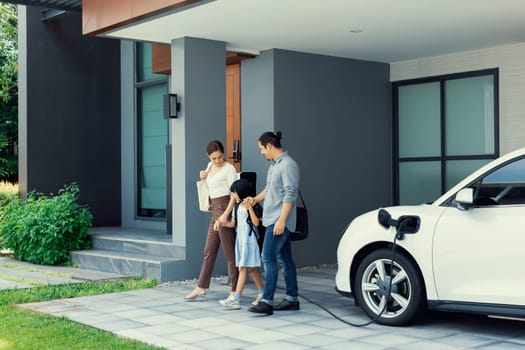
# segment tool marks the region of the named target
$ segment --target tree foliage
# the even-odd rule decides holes
[[[18,136],[18,82],[17,78],[18,72],[18,60],[17,15],[16,6],[12,4],[0,2],[0,179],[12,181],[17,181],[17,175],[18,165],[16,148]]]

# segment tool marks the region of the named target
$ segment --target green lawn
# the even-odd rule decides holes
[[[130,279],[132,280],[97,283],[85,283],[66,285],[37,287],[29,289],[23,289],[5,290],[0,292],[0,350],[22,349],[26,350],[35,349],[71,350],[76,349],[162,349],[132,340],[121,338],[111,333],[102,331],[61,318],[44,315],[18,308],[17,304],[22,303],[49,300],[124,291],[153,287],[157,282],[153,280]]]

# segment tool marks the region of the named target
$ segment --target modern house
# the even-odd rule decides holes
[[[76,262],[83,266],[171,280],[198,276],[209,215],[198,210],[195,181],[207,162],[205,147],[211,138],[225,141],[228,156],[240,172],[257,172],[259,191],[264,185],[268,165],[257,149],[257,137],[266,130],[282,130],[284,147],[295,157],[301,167],[301,189],[310,213],[310,238],[292,244],[298,267],[335,263],[337,243],[346,225],[357,215],[377,207],[431,201],[468,173],[497,156],[525,145],[525,3],[520,0],[481,2],[474,0],[376,1],[160,0],[18,0],[19,24],[20,187],[23,193],[34,189],[50,193],[73,181],[79,183],[82,201],[94,212],[93,251],[72,253]],[[180,111],[172,99],[165,108],[164,99],[167,94],[176,95]],[[216,274],[225,274],[226,264],[216,263]]]

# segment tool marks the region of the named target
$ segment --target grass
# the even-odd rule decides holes
[[[108,282],[88,282],[75,284],[57,285],[50,285],[26,289],[16,289],[0,291],[0,350],[37,349],[67,350],[72,349],[134,349],[162,349],[136,341],[119,337],[111,333],[73,322],[63,317],[54,317],[40,314],[18,308],[16,304],[74,297],[127,291],[153,287],[158,283],[154,280],[131,279]]]
[[[134,279],[100,282],[91,282],[57,285],[40,285],[33,282],[1,275],[0,278],[33,285],[37,287],[24,289],[11,289],[0,291],[0,350],[52,350],[71,350],[75,349],[90,350],[108,349],[129,350],[146,350],[163,349],[133,340],[122,338],[117,335],[74,322],[62,317],[54,317],[19,308],[16,304],[93,295],[127,291],[153,287],[158,283],[154,280]],[[18,194],[18,185],[0,181],[0,210],[3,202]],[[38,272],[65,278],[72,278],[71,274],[61,274],[50,271],[34,270],[29,268],[7,263],[1,263],[0,266]],[[1,244],[0,249],[4,255],[10,253],[2,251]]]

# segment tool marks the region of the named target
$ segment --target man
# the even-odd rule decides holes
[[[255,305],[249,308],[248,311],[261,314],[272,315],[273,311],[290,310],[299,310],[298,291],[296,267],[292,257],[290,235],[295,230],[296,222],[296,203],[299,185],[299,169],[297,164],[281,146],[281,133],[265,132],[259,137],[258,146],[262,155],[268,160],[272,162],[268,170],[267,181],[265,189],[255,197],[249,199],[254,204],[264,200],[263,223],[266,228],[262,252],[262,260],[265,272],[265,285],[262,299]],[[283,266],[283,272],[286,284],[286,298],[277,305],[273,307],[273,300],[277,284],[278,270],[277,257]]]

